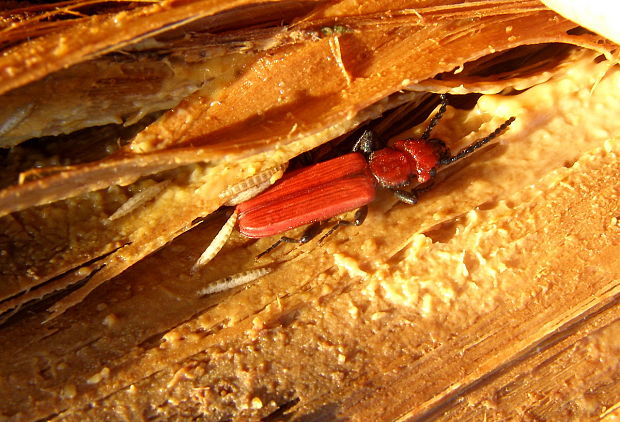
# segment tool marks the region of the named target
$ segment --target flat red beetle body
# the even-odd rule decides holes
[[[276,183],[268,190],[254,198],[238,205],[240,233],[252,238],[267,237],[317,221],[321,221],[368,204],[375,198],[374,180],[363,155],[359,153],[351,153],[343,156],[294,171]]]
[[[240,233],[251,238],[261,238],[283,233],[291,229],[310,224],[299,240],[283,236],[258,257],[268,253],[283,242],[294,243],[306,243],[320,232],[321,226],[314,223],[326,220],[343,213],[357,209],[353,221],[340,220],[329,229],[318,242],[320,242],[338,228],[347,225],[361,225],[366,217],[367,205],[375,199],[377,185],[392,190],[396,198],[404,203],[412,205],[418,202],[418,195],[429,187],[416,187],[409,191],[401,189],[415,178],[420,183],[428,182],[434,177],[437,169],[451,164],[467,156],[488,143],[508,127],[516,119],[512,116],[491,133],[455,154],[451,153],[442,140],[429,138],[430,133],[446,110],[447,100],[445,95],[441,95],[441,106],[419,139],[408,139],[396,141],[392,147],[384,147],[376,150],[371,129],[364,131],[352,148],[355,152],[291,172],[259,195],[237,205],[236,209],[215,239],[228,234],[237,220]],[[223,246],[223,242],[219,241],[207,248],[196,265],[201,266],[210,260]]]

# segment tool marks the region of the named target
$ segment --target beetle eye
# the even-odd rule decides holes
[[[438,156],[440,161],[442,161],[450,158],[451,157],[451,153],[447,146],[446,146],[445,142],[440,139],[436,138],[432,138],[428,140],[428,143],[433,146]]]

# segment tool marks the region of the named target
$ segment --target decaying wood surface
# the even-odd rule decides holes
[[[400,13],[386,21],[386,11],[368,10],[366,15],[338,19],[337,23],[346,29],[342,35],[323,37],[301,37],[298,43],[247,54],[241,65],[242,74],[219,90],[216,96],[206,101],[204,90],[199,90],[140,132],[127,144],[104,158],[86,163],[52,167],[34,171],[31,178],[0,191],[0,207],[5,213],[13,212],[5,224],[11,228],[8,242],[19,242],[22,247],[5,256],[9,270],[5,282],[3,312],[9,312],[26,303],[72,285],[85,277],[92,276],[84,287],[54,306],[56,314],[77,303],[94,289],[191,227],[197,219],[206,216],[226,201],[218,193],[256,171],[278,165],[303,152],[350,130],[362,122],[403,101],[393,97],[400,90],[488,54],[525,44],[559,41],[588,46],[606,52],[608,48],[593,36],[566,34],[575,24],[561,19],[532,2],[508,6],[502,1],[453,8],[431,5]],[[130,185],[141,177],[134,190],[144,189],[139,184],[159,183],[162,177],[174,180],[156,201],[149,202],[126,218],[111,221],[107,219],[132,192],[102,189],[116,184]],[[291,27],[313,28],[317,33],[348,7],[345,1],[340,12],[331,8],[319,9]],[[45,230],[33,230],[28,227],[44,224],[53,226]],[[16,240],[14,233],[23,237],[24,228],[33,234]],[[51,248],[46,233],[55,232]],[[414,67],[418,57],[426,58]],[[186,197],[180,201],[172,199],[180,195]]]
[[[0,415],[8,420],[431,420],[593,420],[612,417],[620,397],[620,263],[620,171],[617,117],[620,73],[610,62],[615,46],[563,19],[535,1],[437,2],[270,2],[192,0],[148,2],[63,2],[60,8],[35,5],[4,13],[0,84],[7,105],[0,132],[8,136],[0,203],[2,235],[0,239]],[[398,204],[387,194],[381,194],[364,226],[342,229],[324,243],[282,248],[256,262],[255,257],[276,239],[249,241],[236,233],[210,265],[196,272],[194,264],[227,215],[217,211],[228,187],[342,135],[402,104],[424,104],[427,90],[454,94],[483,93],[474,107],[450,108],[434,133],[456,150],[488,133],[513,114],[517,119],[495,146],[445,173],[415,208]],[[246,286],[206,296],[197,293],[229,275],[265,266],[272,272]],[[45,100],[52,86],[63,87],[67,101]]]

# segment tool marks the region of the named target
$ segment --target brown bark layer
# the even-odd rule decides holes
[[[0,90],[5,101],[0,132],[7,137],[0,197],[0,415],[8,420],[446,420],[584,420],[611,417],[620,400],[619,307],[620,249],[618,112],[620,73],[613,64],[614,45],[560,17],[535,1],[269,2],[264,3],[193,1],[64,3],[58,8],[34,5],[6,12],[0,63]],[[227,216],[217,210],[226,200],[228,187],[346,134],[372,119],[384,131],[405,121],[422,121],[428,91],[451,93],[454,104],[434,131],[454,152],[489,133],[510,116],[517,119],[493,145],[439,175],[435,186],[412,208],[396,202],[389,192],[380,192],[364,225],[340,230],[323,242],[283,246],[258,261],[254,258],[278,238],[251,241],[236,233],[207,267],[195,272],[194,264]],[[248,285],[203,297],[196,293],[230,275],[262,266],[273,271]],[[420,135],[422,124],[399,136]],[[67,97],[48,99],[59,86]]]

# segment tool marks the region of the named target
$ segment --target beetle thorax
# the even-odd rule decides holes
[[[436,140],[414,139],[395,141],[393,147],[384,148],[372,153],[369,162],[369,166],[371,171],[380,185],[387,188],[395,188],[407,185],[414,176],[420,184],[431,179],[441,159],[445,146],[442,142]]]

